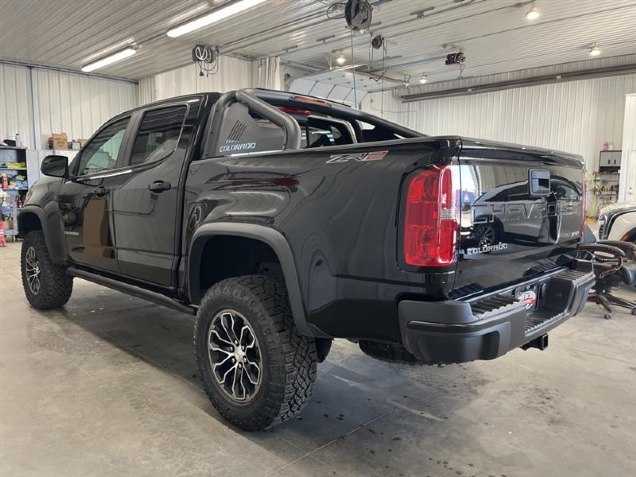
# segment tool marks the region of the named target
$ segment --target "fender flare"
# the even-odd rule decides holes
[[[629,242],[632,241],[636,241],[636,227],[634,227],[623,234],[623,235],[620,239],[620,240]]]
[[[299,333],[305,336],[325,336],[320,331],[308,325],[301,292],[300,283],[290,245],[282,234],[274,229],[262,225],[242,223],[209,223],[200,226],[195,232],[191,241],[188,257],[188,288],[191,303],[200,304],[199,280],[201,267],[201,258],[206,241],[215,236],[236,236],[258,240],[270,246],[279,259],[285,280],[294,322]]]
[[[67,256],[62,226],[59,217],[59,213],[54,212],[47,215],[46,211],[40,207],[35,205],[25,205],[18,215],[17,220],[18,231],[23,238],[26,235],[21,218],[28,214],[32,214],[38,217],[45,238],[45,242],[52,262],[59,264],[66,264]]]

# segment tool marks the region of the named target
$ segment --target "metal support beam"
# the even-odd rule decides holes
[[[16,66],[34,69],[39,69],[51,71],[60,72],[95,78],[128,83],[137,85],[139,82],[135,80],[91,73],[87,73],[69,68],[51,66],[14,60],[0,59],[0,64],[5,64],[11,66]]]
[[[636,64],[600,68],[573,72],[567,72],[556,74],[533,77],[471,86],[467,86],[437,91],[409,94],[404,95],[399,98],[404,103],[440,98],[469,95],[537,85],[548,84],[603,77],[624,75],[636,73]]]

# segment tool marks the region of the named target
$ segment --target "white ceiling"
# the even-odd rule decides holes
[[[463,76],[477,76],[588,59],[588,50],[596,41],[603,52],[603,57],[625,55],[636,52],[636,0],[535,0],[544,15],[531,23],[523,17],[531,2],[520,0],[370,0],[376,6],[370,33],[351,35],[343,19],[327,19],[326,10],[333,0],[271,0],[231,18],[180,38],[168,38],[165,33],[173,26],[210,11],[228,0],[1,0],[0,5],[0,59],[55,66],[79,70],[82,65],[129,45],[139,46],[138,53],[131,58],[97,71],[102,74],[137,79],[190,63],[190,49],[198,41],[218,45],[223,53],[253,58],[277,55],[294,65],[305,65],[322,82],[343,85],[353,80],[349,70],[329,71],[329,60],[341,49],[351,65],[351,40],[354,44],[353,59],[359,71],[370,70],[378,74],[385,70],[388,83],[410,78],[414,84],[424,72],[431,82],[455,79],[460,73],[458,66],[445,66],[443,57],[459,44],[467,58],[462,72]],[[382,34],[386,39],[388,57],[382,66],[382,51],[369,49],[370,35]],[[379,89],[379,83],[362,75],[356,75],[364,91]],[[427,10],[420,18],[412,13]]]

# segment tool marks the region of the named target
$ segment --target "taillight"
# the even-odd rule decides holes
[[[310,104],[320,106],[331,107],[331,103],[325,100],[317,98],[304,96],[293,96],[290,100],[299,103]]]
[[[302,109],[285,106],[279,106],[278,109],[283,112],[287,114],[293,115],[304,116],[309,116],[312,114],[311,111]]]
[[[420,172],[412,178],[408,186],[406,202],[403,249],[405,263],[414,266],[448,266],[456,261],[456,246],[458,222],[455,207],[455,196],[453,188],[451,170],[446,167],[437,167]]]

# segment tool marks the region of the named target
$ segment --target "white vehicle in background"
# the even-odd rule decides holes
[[[636,203],[632,202],[624,202],[607,206],[600,211],[598,221],[599,225],[598,240],[616,240],[636,243]]]

